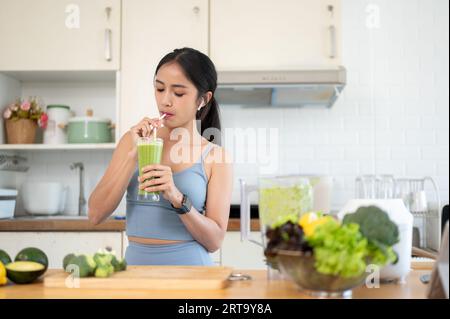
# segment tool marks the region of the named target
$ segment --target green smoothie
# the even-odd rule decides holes
[[[154,139],[149,137],[143,137],[138,140],[138,157],[139,175],[142,176],[142,168],[148,165],[153,164],[160,164],[162,155],[163,145],[163,140],[159,138]],[[159,201],[159,192],[147,192],[144,190],[139,189],[138,196],[138,200],[155,201]]]

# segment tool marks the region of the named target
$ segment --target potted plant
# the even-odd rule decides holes
[[[19,99],[7,106],[3,113],[6,128],[7,142],[9,144],[31,144],[35,142],[36,131],[38,127],[45,129],[48,121],[48,116],[43,110],[37,98],[33,97],[28,99]]]

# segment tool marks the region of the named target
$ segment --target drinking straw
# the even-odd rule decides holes
[[[153,130],[153,139],[156,140],[157,127],[154,127]],[[159,117],[159,120],[162,120],[166,115],[166,113],[163,114],[163,115]]]

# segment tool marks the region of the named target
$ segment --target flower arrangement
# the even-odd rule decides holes
[[[38,125],[40,127],[44,129],[47,127],[48,120],[48,116],[43,110],[41,105],[36,97],[32,97],[28,99],[18,99],[13,103],[6,107],[3,113],[4,120],[15,121],[22,119],[29,119],[35,121]]]

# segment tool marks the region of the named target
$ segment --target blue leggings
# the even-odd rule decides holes
[[[125,257],[127,264],[132,265],[194,265],[213,266],[214,264],[209,254],[205,248],[196,241],[189,241],[173,244],[142,244],[134,242],[130,242],[126,250]]]

